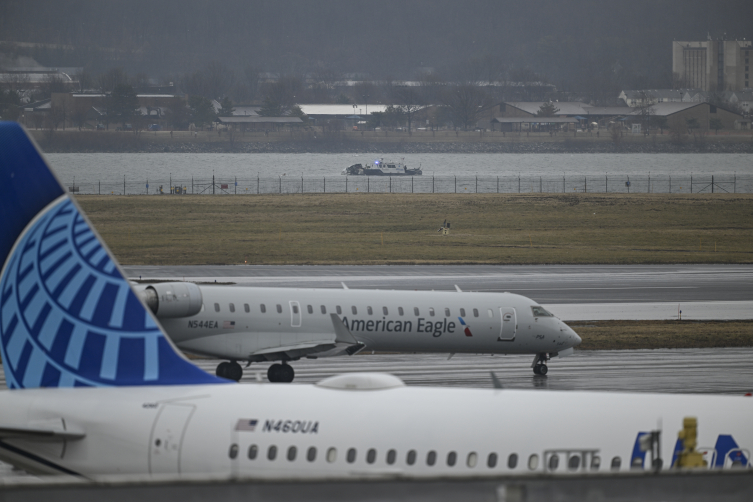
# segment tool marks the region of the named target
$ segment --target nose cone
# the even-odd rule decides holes
[[[582,340],[578,334],[563,322],[561,321],[561,328],[562,332],[566,339],[566,343],[569,348],[574,347],[580,344]]]

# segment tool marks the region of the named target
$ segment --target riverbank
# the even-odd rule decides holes
[[[222,133],[201,131],[197,133],[160,131],[155,132],[78,131],[74,130],[56,131],[50,135],[48,131],[32,130],[32,135],[46,153],[157,153],[161,152],[184,153],[356,153],[381,154],[385,152],[396,153],[459,153],[463,154],[484,153],[544,154],[567,153],[753,153],[753,134],[747,131],[731,133],[673,137],[668,134],[658,135],[626,135],[614,140],[603,130],[598,136],[594,133],[563,134],[551,136],[547,133],[521,133],[438,131],[397,132],[383,131],[357,131],[324,133],[309,131]]]

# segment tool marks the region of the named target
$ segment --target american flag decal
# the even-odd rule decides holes
[[[239,419],[234,430],[239,431],[249,431],[253,432],[258,422],[258,419]]]
[[[473,336],[469,328],[466,324],[462,317],[458,317],[459,320],[461,324],[464,328],[464,333],[466,337],[471,337]]]
[[[235,326],[235,322],[233,321],[224,321],[223,324],[223,329],[233,329]]]

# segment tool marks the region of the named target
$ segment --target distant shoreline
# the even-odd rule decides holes
[[[378,154],[386,152],[411,154],[426,153],[486,154],[493,153],[532,154],[583,153],[659,153],[663,154],[712,153],[753,154],[753,134],[688,136],[678,141],[666,134],[661,136],[626,136],[615,142],[604,133],[599,137],[581,132],[579,136],[513,135],[496,132],[466,132],[442,131],[434,134],[424,131],[414,133],[368,132],[345,132],[317,135],[309,131],[235,134],[231,141],[227,134],[201,131],[197,135],[187,132],[176,132],[171,137],[169,132],[135,134],[130,132],[56,131],[50,136],[43,131],[31,131],[41,148],[48,153],[296,153],[349,153]]]

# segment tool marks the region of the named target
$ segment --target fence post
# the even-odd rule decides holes
[[[478,193],[478,178],[476,175],[475,180],[475,193]]]
[[[650,174],[649,172],[648,179],[647,193],[651,193],[651,183]]]
[[[98,195],[101,195],[101,180],[98,180]]]
[[[411,193],[414,193],[413,182],[415,177],[411,176]]]
[[[301,180],[301,194],[305,193],[304,192],[304,179],[302,175]]]
[[[192,195],[194,192],[194,182],[193,177],[191,178],[192,182],[191,180],[192,190]]]
[[[169,179],[169,185],[170,193],[172,194],[173,192],[172,187],[171,174],[170,172]]]
[[[215,176],[213,173],[212,182],[212,186],[213,190],[212,193],[214,196],[215,192]]]
[[[370,193],[370,176],[367,176],[367,193]]]
[[[671,190],[671,174],[669,177],[669,191],[670,195],[672,193]]]
[[[587,177],[584,177],[584,193],[587,193]]]
[[[391,181],[392,177],[390,175],[389,180],[389,193],[391,193]]]
[[[693,191],[693,177],[691,172],[690,185],[690,192],[692,195]]]
[[[499,176],[497,176],[497,193],[499,193]]]
[[[259,174],[257,174],[257,196],[260,192],[260,181]]]
[[[281,176],[277,176],[279,177],[279,194],[281,194]]]
[[[346,175],[345,191],[347,194],[348,192],[348,178]]]
[[[714,192],[714,177],[712,174],[711,181],[711,189],[712,195]]]
[[[540,193],[544,193],[543,192],[542,178],[540,175]]]
[[[518,189],[519,187],[518,193],[521,193],[521,185],[520,174],[519,176],[519,185]]]
[[[237,196],[237,176],[235,176],[234,179],[234,183],[235,187],[234,192]]]
[[[457,193],[457,183],[456,176],[454,176],[454,192]]]
[[[432,177],[432,193],[436,192],[435,191],[435,179],[433,175]]]
[[[565,176],[563,173],[563,193],[565,193]]]
[[[124,174],[123,189],[123,195],[125,195],[126,189],[126,178]]]
[[[733,193],[736,193],[736,171],[734,175],[733,188]]]
[[[323,177],[323,193],[326,193],[326,177],[327,176]]]
[[[146,195],[148,195],[148,191],[149,187],[148,178],[147,178],[145,187],[146,189]]]
[[[608,193],[608,175],[605,175],[605,193]]]

